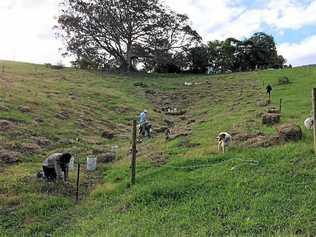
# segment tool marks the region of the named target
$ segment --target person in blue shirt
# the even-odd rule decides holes
[[[148,111],[146,110],[144,110],[144,111],[140,113],[139,118],[139,133],[144,137],[149,136],[147,137],[151,137],[151,131],[150,133],[151,127],[151,125],[149,121]]]

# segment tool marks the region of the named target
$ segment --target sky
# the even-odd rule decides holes
[[[256,32],[262,31],[274,36],[279,53],[287,59],[289,64],[296,66],[316,63],[316,0],[164,0],[164,2],[177,12],[187,14],[190,18],[192,25],[199,33],[203,38],[205,43],[210,40],[218,39],[221,40],[231,37],[242,39],[250,36]],[[67,64],[70,59],[62,58],[60,49],[64,46],[61,40],[56,38],[54,33],[53,26],[56,25],[56,18],[59,12],[58,0],[0,0],[0,59],[28,62],[37,63],[62,63]]]

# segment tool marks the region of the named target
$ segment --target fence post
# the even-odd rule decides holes
[[[282,108],[282,98],[280,100],[279,111],[281,114]]]
[[[314,141],[314,145],[315,155],[316,153],[316,88],[313,88],[313,127]]]
[[[80,166],[79,157],[78,160],[78,165],[77,174],[76,189],[76,201],[78,204],[79,198],[79,188],[80,174]]]
[[[136,145],[136,120],[133,120],[133,124],[132,139],[132,152],[131,169],[131,184],[134,185],[136,180],[136,152],[137,154]]]

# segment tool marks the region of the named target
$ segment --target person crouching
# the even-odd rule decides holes
[[[48,180],[46,181],[51,181],[62,180],[66,182],[68,178],[68,176],[69,164],[72,156],[68,153],[54,153],[44,160],[43,164],[43,168],[44,178]]]

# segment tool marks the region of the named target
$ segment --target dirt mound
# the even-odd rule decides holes
[[[12,122],[5,120],[0,120],[0,131],[3,132],[14,129],[15,128],[15,124]]]
[[[105,130],[103,131],[101,136],[106,139],[109,139],[110,140],[114,138],[114,132],[110,130]]]
[[[233,137],[233,141],[242,146],[248,147],[251,148],[257,148],[261,147],[265,148],[280,144],[280,140],[279,137],[269,136],[259,132],[260,133],[251,134],[247,133],[237,134],[234,136]]]
[[[26,106],[20,106],[18,109],[23,113],[30,113],[31,111],[30,107]]]
[[[19,153],[12,151],[4,150],[0,150],[0,162],[2,162],[7,164],[11,164],[16,163],[20,161],[19,156],[20,158],[20,153]]]
[[[166,164],[167,162],[167,160],[163,153],[159,153],[155,154],[151,154],[149,157],[151,161],[152,164],[159,167]]]
[[[23,153],[33,154],[34,153],[39,152],[37,151],[41,150],[41,148],[38,144],[32,143],[24,143],[20,146],[22,147],[20,148]]]
[[[300,126],[293,124],[286,124],[277,128],[280,138],[286,141],[298,141],[302,139],[303,133],[302,135],[302,130],[300,127]]]
[[[114,161],[115,159],[115,154],[111,152],[107,152],[109,153],[105,153],[103,154],[97,155],[97,161],[100,163],[109,163]]]
[[[267,113],[263,115],[262,119],[262,123],[265,125],[272,125],[276,124],[280,122],[281,115],[277,113]]]
[[[47,147],[51,145],[51,141],[48,139],[44,137],[33,137],[34,142],[38,145],[42,147]]]

